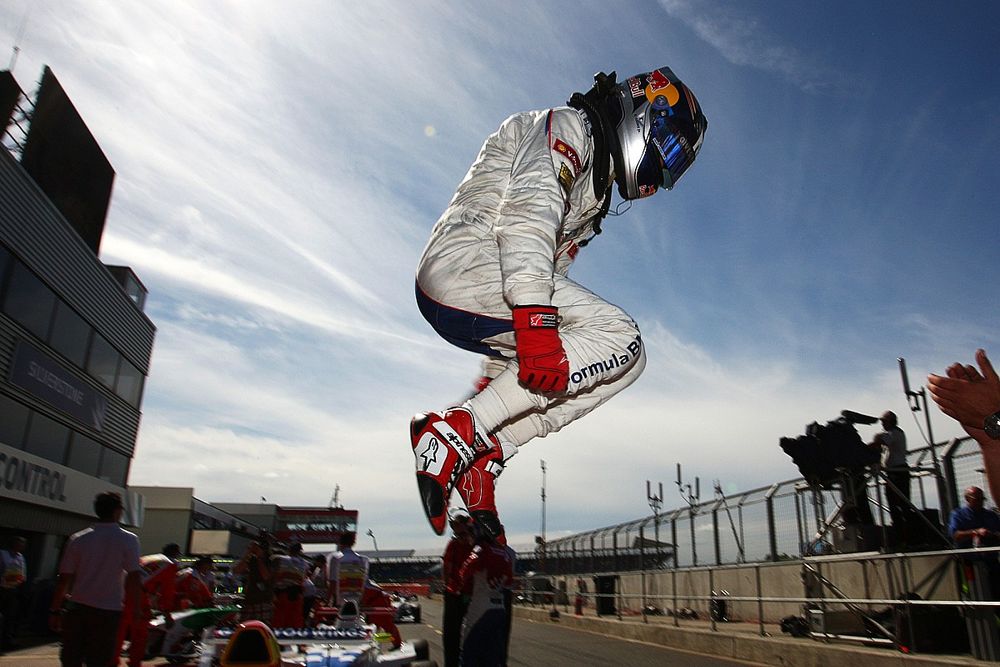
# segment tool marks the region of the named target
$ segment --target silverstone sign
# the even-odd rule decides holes
[[[0,444],[0,497],[62,510],[86,516],[93,516],[93,502],[96,495],[108,491],[116,492],[125,497],[125,490],[110,483],[90,476],[4,444]]]
[[[10,382],[48,404],[98,431],[102,430],[108,407],[106,399],[88,383],[82,381],[58,362],[28,342],[19,340],[10,369]]]

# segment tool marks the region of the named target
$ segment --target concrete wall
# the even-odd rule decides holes
[[[666,609],[691,607],[702,618],[708,619],[709,601],[693,599],[708,596],[712,590],[726,590],[734,597],[792,598],[821,597],[823,592],[813,576],[809,576],[809,592],[804,582],[805,566],[800,560],[740,567],[697,568],[621,574],[616,605],[624,614],[641,613],[644,604]],[[810,563],[847,598],[898,599],[903,591],[915,591],[924,599],[959,600],[953,561],[948,556],[932,555],[892,561],[883,559],[850,561],[810,559]],[[786,616],[802,614],[803,602],[766,602],[763,606],[764,622],[776,623]],[[757,601],[727,601],[731,620],[758,621],[760,615]],[[557,587],[565,585],[571,597],[576,590],[576,576],[557,577]],[[593,594],[594,586],[591,577],[585,577],[589,591]],[[932,590],[937,574],[941,575],[936,590]],[[834,592],[827,590],[825,598],[838,597]],[[873,608],[884,608],[886,604],[874,604]],[[758,570],[760,577],[759,594],[757,580]],[[845,608],[837,604],[830,609]],[[594,604],[593,598],[588,598],[590,606]]]
[[[140,540],[141,551],[145,554],[158,552],[165,544],[176,543],[180,545],[183,552],[188,553],[190,538],[193,488],[184,487],[130,486],[129,490],[142,494],[145,509],[143,519],[143,525],[135,530]]]

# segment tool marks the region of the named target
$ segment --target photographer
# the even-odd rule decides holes
[[[244,598],[239,617],[239,621],[258,620],[270,625],[273,617],[274,602],[273,579],[270,544],[265,535],[249,544],[241,559],[233,568],[233,574],[243,577],[243,588]]]

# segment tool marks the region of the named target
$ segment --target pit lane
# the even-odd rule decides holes
[[[656,645],[616,638],[548,623],[540,623],[515,617],[508,664],[512,666],[565,665],[592,667],[605,667],[615,665],[660,667],[666,665],[685,667],[717,667],[758,664],[720,658],[671,649]],[[431,648],[431,658],[443,666],[441,634],[442,602],[439,595],[431,599],[421,598],[423,618],[421,624],[400,623],[399,628],[404,639],[426,638]]]

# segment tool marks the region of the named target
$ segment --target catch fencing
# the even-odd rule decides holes
[[[549,541],[533,554],[539,570],[549,574],[616,572],[792,560],[834,552],[830,526],[837,521],[833,513],[842,500],[840,490],[811,487],[802,477],[728,495],[717,493],[715,498],[625,522]],[[912,476],[910,496],[913,505],[940,528],[947,524],[949,511],[959,505],[960,490],[971,485],[986,487],[979,444],[967,437],[936,445],[936,453],[927,447],[912,450],[907,454]],[[882,489],[871,478],[867,483],[867,495],[875,510],[876,522],[882,525],[890,523]]]

